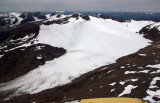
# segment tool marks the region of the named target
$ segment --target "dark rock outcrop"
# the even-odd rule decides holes
[[[160,27],[160,25],[158,26],[154,26],[154,24],[150,25],[148,25],[142,28],[139,32],[139,33],[144,35],[145,38],[153,40],[153,41],[160,37],[160,32],[158,28],[159,27]]]
[[[5,18],[1,17],[0,20],[0,26],[2,27],[7,25],[7,21],[3,19]],[[8,22],[8,24],[9,24],[9,23]]]
[[[80,19],[78,18],[81,17],[85,20],[88,21],[86,20],[90,20],[89,16],[88,15],[84,15],[77,13],[75,13],[71,15],[72,18],[76,18],[76,20]]]
[[[119,18],[115,18],[110,16],[106,16],[101,14],[96,14],[98,15],[92,15],[95,17],[105,19],[110,19],[120,22],[126,22],[126,20]]]
[[[59,18],[63,15],[59,14],[55,17]]]
[[[64,24],[68,23],[68,20],[66,19],[61,19],[63,20],[58,20],[48,21],[42,24],[46,25],[57,24]]]
[[[37,12],[33,14],[33,15],[39,19],[46,19],[46,16],[42,14],[40,13],[42,12]]]
[[[50,16],[52,16],[56,15],[56,13],[51,13]]]
[[[27,15],[27,17],[22,20],[20,24],[25,24],[26,23],[35,21],[34,17],[31,15]]]
[[[80,14],[79,13],[75,13],[71,15],[72,18],[76,18],[76,20],[78,20],[80,16]]]
[[[23,18],[23,20],[26,16],[26,14],[22,13],[19,17]]]
[[[85,15],[81,15],[82,18],[87,21],[90,20],[89,16]]]
[[[1,33],[0,37],[0,41],[1,45],[0,44],[1,47],[8,44],[10,39],[13,38],[15,40],[19,38],[23,38],[24,36],[29,35],[32,33],[36,34],[37,36],[39,32],[39,28],[40,28],[38,24],[35,24],[34,23],[30,24],[20,25],[14,28],[12,27],[13,28],[9,28],[2,30],[4,29],[0,30],[0,35]]]

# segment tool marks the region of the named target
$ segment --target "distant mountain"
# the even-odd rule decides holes
[[[45,18],[47,17],[39,12],[33,13],[25,13],[27,14],[23,13],[19,13],[14,12],[6,14],[1,14],[0,17],[0,26],[2,27],[11,26],[11,27],[16,25],[23,24],[31,22],[34,22],[43,20],[47,19]]]

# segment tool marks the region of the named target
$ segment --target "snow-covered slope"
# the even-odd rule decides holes
[[[115,62],[115,60],[123,56],[133,53],[146,46],[149,45],[150,40],[143,38],[143,36],[136,33],[143,27],[152,23],[148,21],[134,21],[121,23],[110,19],[106,19],[106,20],[90,16],[90,20],[86,21],[80,17],[77,21],[74,17],[69,19],[69,23],[60,25],[59,24],[45,25],[41,25],[39,34],[37,38],[38,43],[48,44],[55,47],[62,47],[67,50],[67,53],[63,56],[48,62],[44,65],[38,68],[31,71],[27,74],[11,81],[4,83],[0,84],[0,91],[6,91],[16,89],[15,95],[23,93],[36,93],[49,88],[53,88],[53,87],[71,82],[72,79],[79,76],[84,73],[92,70],[96,68],[101,66],[110,64]]]

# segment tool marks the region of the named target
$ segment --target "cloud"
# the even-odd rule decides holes
[[[0,10],[3,11],[24,11],[48,11],[59,10],[82,11],[122,11],[126,10],[133,11],[146,11],[144,10],[156,11],[160,9],[159,4],[160,6],[160,0],[0,0]]]

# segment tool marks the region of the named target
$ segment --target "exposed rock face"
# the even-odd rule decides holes
[[[24,20],[22,20],[20,24],[23,24],[34,21],[36,20],[32,17],[34,16],[26,16],[28,17],[24,18]]]
[[[10,24],[10,20],[8,19],[9,20],[4,20],[5,17],[0,17],[0,26],[2,27],[3,26],[7,26],[5,25]]]
[[[59,14],[55,17],[60,18],[61,16],[61,14]]]
[[[0,30],[1,35],[0,36],[0,43],[2,43],[0,46],[3,47],[1,46],[7,45],[7,46],[11,44],[18,45],[16,43],[18,42],[13,43],[13,41],[8,41],[12,39],[15,40],[19,38],[22,38],[26,36],[27,35],[31,35],[32,33],[36,35],[37,36],[39,32],[39,25],[35,24],[25,24],[27,25],[24,25],[20,26],[22,25],[15,27],[17,28],[12,28],[4,29]]]
[[[50,16],[52,16],[56,15],[56,13],[51,13]]]
[[[79,13],[75,13],[70,16],[77,19],[75,20],[79,19],[80,15]]]
[[[90,20],[89,16],[80,14],[79,13],[75,13],[70,16],[77,19],[76,20],[80,19],[78,18],[81,17],[85,20],[88,21],[86,20]]]
[[[148,39],[155,40],[160,37],[160,23],[158,26],[157,24],[159,23],[154,23],[156,24],[148,25],[142,28],[139,32],[140,34],[144,34],[144,37]]]
[[[81,17],[87,21],[90,20],[89,16],[85,15],[81,15]]]
[[[68,23],[68,19],[66,18],[63,19],[50,21],[45,22],[44,25],[59,24],[64,24]]]
[[[19,17],[23,18],[23,20],[26,16],[26,14],[22,13]]]
[[[44,15],[40,12],[34,12],[36,13],[29,12],[31,13],[24,13],[26,14],[23,13],[19,16],[22,18],[35,17],[37,17],[39,19],[46,19],[46,16]]]
[[[32,13],[24,14],[23,13],[19,16],[23,18],[23,19],[20,24],[23,24],[31,22],[36,21],[35,17],[38,19],[45,20],[46,18],[47,17],[39,12],[34,12],[36,13]]]
[[[46,19],[46,16],[42,14],[40,13],[42,12],[38,12],[34,13],[35,14],[33,15],[39,19]]]

